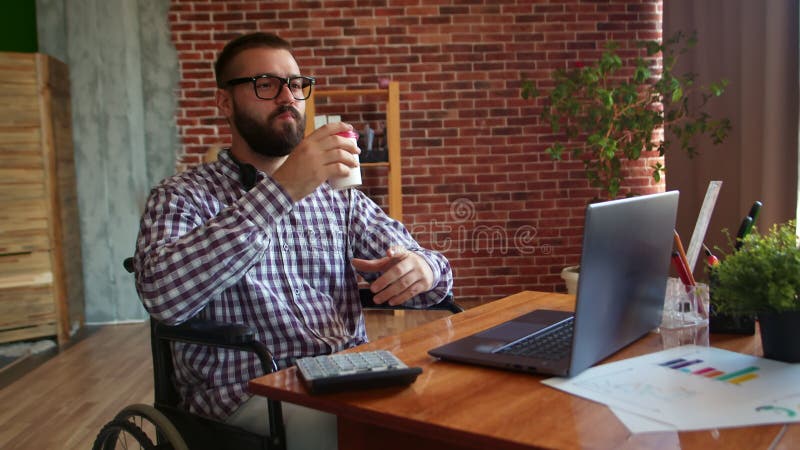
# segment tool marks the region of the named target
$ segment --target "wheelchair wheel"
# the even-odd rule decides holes
[[[144,432],[136,425],[130,421],[124,420],[114,419],[103,427],[99,433],[93,445],[92,450],[138,449],[154,450],[156,447]]]
[[[188,447],[181,435],[170,420],[161,412],[152,406],[143,404],[134,404],[126,407],[117,414],[114,421],[125,421],[135,426],[143,432],[151,442],[158,444],[158,449],[184,450],[188,450]]]

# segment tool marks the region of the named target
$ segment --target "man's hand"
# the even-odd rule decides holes
[[[272,178],[281,185],[295,202],[300,200],[310,194],[320,185],[329,179],[348,175],[350,169],[359,166],[354,155],[360,154],[360,150],[352,139],[340,136],[336,133],[352,130],[352,126],[342,122],[322,126],[304,139],[291,153],[279,168],[272,174]]]
[[[429,291],[433,286],[434,277],[431,269],[426,260],[419,255],[402,247],[392,247],[387,252],[387,256],[376,260],[367,260],[354,258],[351,262],[355,269],[362,272],[382,272],[381,276],[371,283],[370,288],[374,294],[374,300],[376,304],[388,303],[392,306],[402,304],[418,294]]]

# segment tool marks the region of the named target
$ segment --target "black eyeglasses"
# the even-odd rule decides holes
[[[275,99],[280,93],[284,85],[288,86],[293,97],[297,100],[306,100],[311,94],[313,85],[315,84],[315,78],[307,76],[292,76],[283,78],[269,74],[262,74],[252,77],[236,78],[223,83],[227,87],[252,82],[256,96],[260,99],[267,100]]]

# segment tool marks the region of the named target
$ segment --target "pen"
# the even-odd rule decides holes
[[[674,239],[679,256],[686,273],[689,281],[691,281],[686,285],[693,286],[696,284],[695,280],[689,268],[688,260],[678,232],[674,229]]]
[[[736,239],[735,248],[737,250],[739,250],[743,244],[743,240],[752,227],[753,222],[753,218],[747,215],[743,220],[738,230]]]
[[[760,201],[755,201],[751,207],[747,216],[743,220],[740,226],[739,230],[737,234],[737,239],[735,248],[738,250],[741,247],[743,239],[750,233],[758,217],[762,204]]]
[[[763,204],[759,201],[755,201],[751,207],[750,212],[749,210],[748,216],[752,218],[753,220],[753,224],[756,221],[762,205]]]

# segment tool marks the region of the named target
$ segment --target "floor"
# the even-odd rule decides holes
[[[21,375],[26,373],[42,362],[54,356],[58,353],[58,349],[55,339],[39,339],[39,340],[5,343],[0,346],[0,388],[5,386],[17,378]]]

